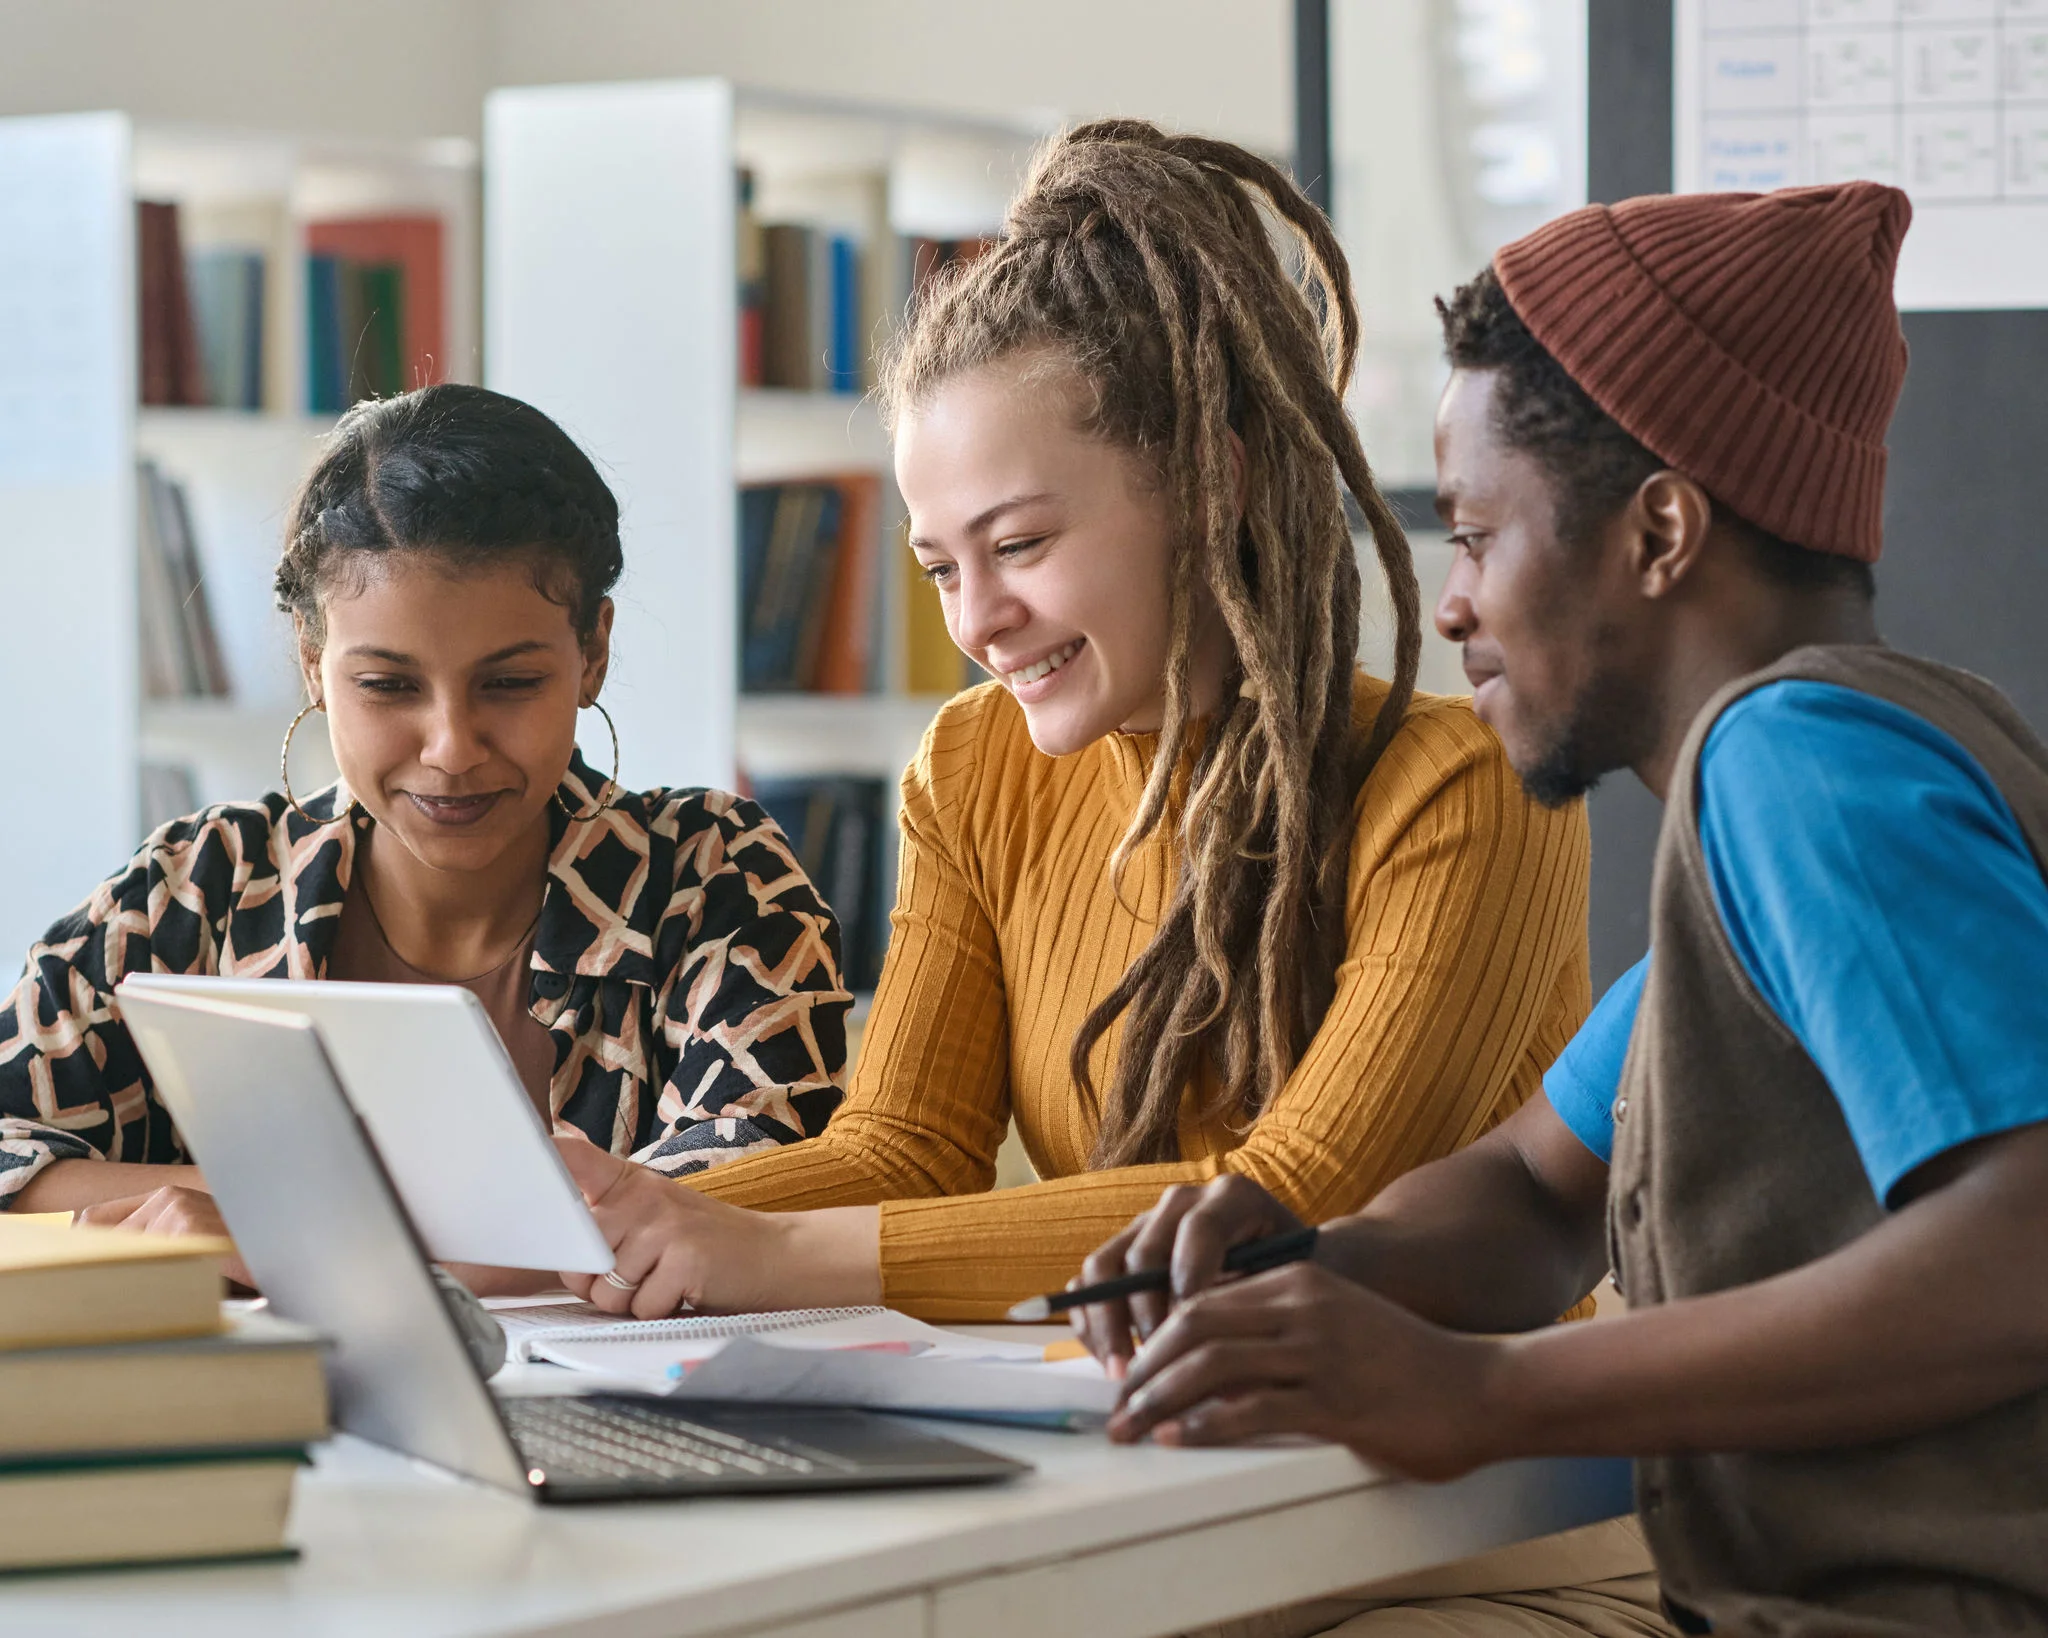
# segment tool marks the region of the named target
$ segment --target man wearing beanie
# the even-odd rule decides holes
[[[1085,1277],[1171,1258],[1183,1302],[1170,1314],[1102,1307],[1086,1323],[1098,1354],[1128,1355],[1132,1323],[1149,1332],[1112,1433],[1196,1444],[1306,1431],[1426,1478],[1520,1455],[1633,1455],[1638,1513],[1681,1630],[1781,1635],[2048,1633],[2048,773],[2048,750],[1988,683],[1882,646],[1872,609],[1888,425],[1907,363],[1890,285],[1911,210],[1896,190],[1858,183],[1771,194],[1647,198],[1574,212],[1510,247],[1442,309],[1453,372],[1438,413],[1439,504],[1459,552],[1436,613],[1531,793],[1561,803],[1626,767],[1666,802],[1651,902],[1651,955],[1604,999],[1529,1105],[1466,1151],[1406,1176],[1355,1217],[1324,1227],[1313,1263],[1217,1285],[1226,1246],[1293,1225],[1276,1202],[1237,1178],[1170,1196],[1092,1260]],[[1469,1603],[1356,1615],[1342,1633],[1530,1630]],[[1586,1325],[1548,1325],[1612,1266],[1631,1311]]]

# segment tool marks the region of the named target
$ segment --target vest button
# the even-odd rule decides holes
[[[1628,1098],[1623,1095],[1616,1098],[1611,1110],[1612,1118],[1617,1125],[1625,1120],[1628,1109]]]
[[[1644,1207],[1642,1190],[1636,1187],[1628,1194],[1626,1202],[1626,1211],[1631,1226],[1640,1226],[1644,1217]]]

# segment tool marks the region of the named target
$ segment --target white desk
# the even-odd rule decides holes
[[[493,1633],[588,1638],[705,1638],[774,1633],[796,1638],[991,1638],[1050,1633],[1079,1638],[1152,1638],[1442,1563],[1625,1512],[1631,1505],[1627,1463],[1601,1460],[1506,1463],[1442,1487],[1389,1481],[1339,1447],[1317,1446],[1207,1451],[1114,1447],[1097,1437],[930,1422],[934,1430],[1033,1462],[1036,1473],[1001,1486],[548,1508],[460,1480],[347,1436],[331,1442],[299,1481],[291,1534],[303,1553],[297,1563],[73,1575],[0,1582],[0,1633],[17,1638],[465,1638]]]
[[[37,1578],[0,1583],[0,1629],[13,1638],[287,1638],[432,1638],[513,1633],[643,1638],[775,1633],[804,1638],[997,1638],[1026,1632],[1089,1638],[1146,1638],[1309,1597],[1617,1514],[1630,1506],[1626,1463],[1600,1460],[1509,1463],[1439,1488],[1384,1481],[1340,1448],[1313,1447],[1206,1452],[1114,1448],[1094,1437],[976,1428],[966,1437],[1039,1464],[1037,1474],[1006,1485],[974,1489],[549,1508],[450,1479],[349,1437],[336,1440],[301,1479],[292,1530],[304,1557],[286,1564]]]

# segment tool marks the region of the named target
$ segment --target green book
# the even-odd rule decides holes
[[[349,369],[349,402],[392,395],[406,391],[403,342],[404,328],[404,274],[398,263],[344,263],[341,272],[343,339]]]
[[[288,1551],[285,1535],[294,1478],[306,1459],[302,1449],[222,1456],[181,1456],[76,1462],[49,1461],[0,1469],[0,1572],[46,1571],[270,1556]]]

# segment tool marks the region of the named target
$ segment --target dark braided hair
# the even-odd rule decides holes
[[[580,638],[595,630],[600,606],[622,572],[617,501],[589,459],[551,419],[522,401],[475,386],[442,383],[402,395],[359,403],[341,418],[322,457],[294,501],[274,582],[279,606],[297,617],[315,646],[324,638],[321,598],[350,574],[361,576],[381,555],[427,555],[461,571],[519,561],[530,567],[537,590],[565,607]]]
[[[1548,475],[1560,540],[1583,544],[1653,475],[1670,465],[1633,437],[1592,399],[1526,326],[1490,265],[1446,302],[1436,301],[1452,367],[1499,373],[1493,403],[1494,426],[1507,446],[1532,456]],[[1850,588],[1873,597],[1875,583],[1868,564],[1838,555],[1804,549],[1747,522],[1717,499],[1713,501],[1715,519],[1742,538],[1765,576],[1790,589]]]
[[[1037,352],[1083,384],[1085,428],[1137,456],[1156,474],[1172,505],[1171,635],[1158,756],[1112,867],[1116,887],[1133,852],[1172,816],[1178,878],[1152,940],[1078,1030],[1070,1051],[1076,1084],[1094,1094],[1090,1053],[1121,1016],[1125,1024],[1090,1165],[1109,1167],[1177,1158],[1179,1113],[1206,1062],[1217,1070],[1219,1104],[1248,1126],[1286,1082],[1329,1007],[1344,946],[1352,800],[1409,708],[1420,649],[1419,596],[1407,541],[1374,480],[1342,400],[1360,335],[1346,260],[1327,218],[1273,165],[1234,145],[1117,118],[1081,125],[1041,150],[994,247],[928,288],[886,362],[882,394],[891,423],[957,373]],[[1341,489],[1355,497],[1372,534],[1397,617],[1395,678],[1369,736],[1354,731],[1352,711],[1362,588]],[[1235,653],[1221,701],[1207,722],[1197,719],[1192,671],[1200,593],[1220,611]],[[1302,277],[1284,268],[1261,204],[1295,243]],[[1245,452],[1241,509],[1232,435]]]

